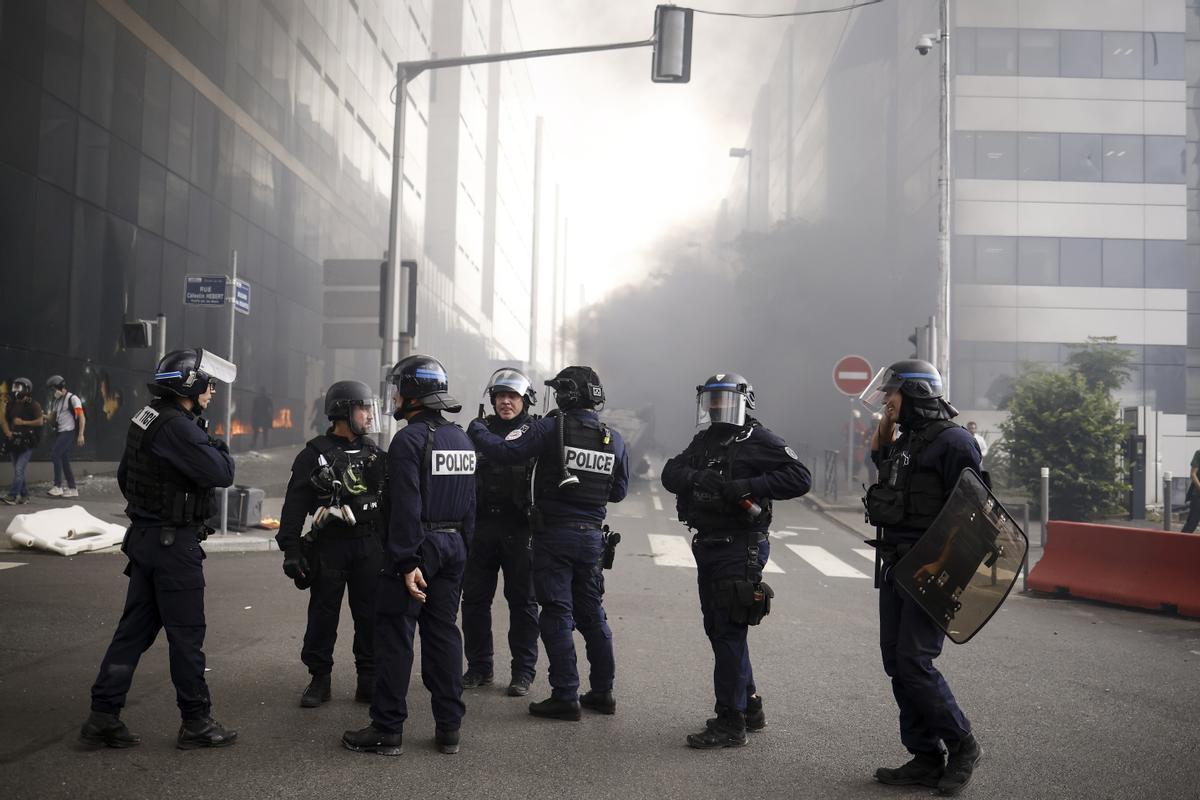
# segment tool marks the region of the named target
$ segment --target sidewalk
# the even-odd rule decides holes
[[[116,481],[117,462],[73,462],[80,497],[67,499],[50,497],[46,494],[52,483],[52,465],[48,462],[33,462],[27,474],[30,492],[30,503],[20,506],[0,505],[0,552],[18,552],[11,544],[6,530],[15,516],[55,508],[80,505],[89,513],[105,521],[126,525],[128,520],[124,513],[125,503]],[[266,496],[263,503],[262,517],[279,518],[292,461],[300,447],[289,446],[235,454],[235,485],[263,488]],[[243,533],[214,534],[204,544],[207,552],[275,550],[274,531],[253,528]],[[11,481],[11,469],[0,468],[0,484],[5,492]],[[118,547],[94,552],[103,553],[118,553]],[[31,552],[21,547],[20,552]]]

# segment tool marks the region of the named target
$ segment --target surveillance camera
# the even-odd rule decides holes
[[[934,44],[932,38],[928,35],[923,35],[918,38],[915,47],[916,51],[923,56],[927,55],[933,48]]]

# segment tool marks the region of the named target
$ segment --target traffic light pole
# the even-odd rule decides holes
[[[403,258],[403,176],[408,82],[427,70],[517,60],[655,46],[656,38],[644,40],[598,45],[534,50],[404,62],[396,64],[396,88],[392,159],[391,205],[389,223],[384,329],[381,376],[381,401],[386,409],[390,403],[391,389],[387,376],[393,365],[408,353],[411,343],[408,336],[402,339],[400,321],[401,295],[400,265]],[[386,443],[394,427],[388,417],[381,421],[380,429]]]

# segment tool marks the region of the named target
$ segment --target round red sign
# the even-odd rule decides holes
[[[844,357],[838,361],[833,370],[833,378],[835,386],[840,392],[848,396],[856,396],[866,389],[873,377],[873,373],[869,362],[860,356],[850,355]]]

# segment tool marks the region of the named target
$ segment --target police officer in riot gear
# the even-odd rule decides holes
[[[880,470],[878,482],[869,489],[866,501],[870,520],[883,533],[876,543],[882,563],[879,585],[880,638],[883,664],[899,708],[901,742],[914,757],[900,767],[876,769],[875,778],[884,784],[935,786],[941,794],[954,795],[968,784],[981,754],[970,724],[933,661],[941,653],[945,634],[921,608],[895,585],[891,569],[936,518],[964,468],[980,471],[980,449],[970,433],[950,420],[958,413],[943,397],[942,377],[927,360],[902,360],[881,371],[862,396],[866,404],[882,402],[881,420],[871,442],[872,458]]]
[[[539,626],[549,663],[550,698],[528,706],[534,716],[570,720],[581,720],[581,706],[604,714],[614,714],[616,705],[612,690],[615,671],[611,633],[602,603],[604,587],[601,560],[605,550],[602,529],[607,504],[624,499],[628,484],[628,456],[621,435],[600,421],[595,410],[605,402],[604,390],[593,368],[570,365],[545,384],[555,390],[557,409],[518,435],[498,436],[477,419],[467,430],[482,456],[502,464],[517,464],[536,457],[533,480],[533,580],[536,598],[541,608]],[[590,668],[590,690],[581,696],[572,631],[576,629],[584,636]]]
[[[376,682],[368,727],[343,733],[342,742],[347,749],[390,755],[401,755],[403,726],[408,714],[406,698],[414,659],[414,633],[420,628],[422,681],[431,694],[436,744],[443,753],[458,753],[461,721],[466,711],[462,699],[462,639],[456,623],[468,546],[473,533],[476,501],[475,451],[465,433],[441,414],[459,412],[462,406],[448,394],[448,377],[441,362],[426,355],[413,355],[400,360],[391,371],[395,419],[406,419],[407,425],[395,434],[388,450],[388,497],[383,562],[376,594],[375,640]]]
[[[343,597],[347,589],[354,628],[353,650],[357,675],[356,701],[371,701],[375,679],[373,641],[375,592],[382,555],[381,532],[381,502],[386,482],[386,455],[368,436],[377,431],[378,403],[367,384],[351,380],[334,383],[325,395],[325,412],[332,425],[327,432],[310,440],[294,461],[275,540],[284,554],[283,572],[301,588],[310,588],[307,622],[301,657],[312,679],[301,695],[300,706],[313,709],[330,699],[334,647]],[[313,514],[312,528],[302,537],[302,527],[307,516]]]
[[[200,544],[209,532],[204,522],[213,514],[213,488],[232,485],[235,465],[224,442],[209,436],[202,413],[212,399],[217,381],[232,383],[237,371],[234,365],[202,349],[173,350],[161,360],[149,389],[155,398],[133,416],[117,476],[131,523],[122,547],[129,560],[125,570],[129,583],[123,612],[91,691],[91,714],[80,731],[83,743],[120,748],[136,745],[140,741],[119,718],[140,657],[164,628],[168,639],[171,676],[183,722],[176,738],[180,750],[234,744],[238,732],[226,729],[211,717],[211,700],[205,678],[205,658],[202,647],[205,634],[203,552]]]
[[[704,627],[715,655],[714,679],[717,717],[708,720],[703,731],[687,736],[688,746],[704,749],[746,745],[748,731],[762,730],[766,724],[762,698],[758,694],[748,651],[748,625],[756,624],[769,612],[771,591],[761,578],[770,550],[768,531],[772,516],[772,501],[801,497],[811,488],[811,474],[787,443],[746,413],[755,408],[755,394],[748,381],[736,373],[718,373],[697,387],[697,424],[707,424],[682,453],[668,460],[662,471],[662,485],[676,496],[679,519],[696,531],[692,544],[698,570],[697,581]]]
[[[468,557],[463,585],[462,622],[467,669],[462,682],[466,689],[493,683],[493,655],[491,623],[491,607],[496,588],[498,572],[503,572],[504,594],[509,610],[508,642],[511,655],[511,679],[507,691],[510,697],[526,696],[535,674],[537,657],[538,611],[532,586],[529,512],[529,482],[532,463],[501,464],[481,456],[477,463],[476,533]],[[490,432],[501,437],[520,438],[535,421],[528,412],[536,403],[536,394],[527,376],[517,369],[501,368],[491,376],[486,392],[495,413],[482,420]]]

